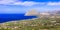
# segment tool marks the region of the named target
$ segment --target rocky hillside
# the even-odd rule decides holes
[[[31,11],[27,11],[25,14],[25,16],[34,16],[39,15],[39,12],[35,10],[29,10]]]
[[[0,24],[0,30],[60,30],[60,18],[39,18],[37,19],[36,19],[32,20],[34,19],[30,20],[26,20],[14,21],[3,23]]]

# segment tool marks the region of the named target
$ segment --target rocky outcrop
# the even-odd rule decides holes
[[[25,16],[35,16],[39,14],[40,13],[35,10],[29,10],[31,11],[27,11],[25,14]]]

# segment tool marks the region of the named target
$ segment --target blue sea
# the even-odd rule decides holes
[[[35,16],[24,16],[24,14],[0,14],[0,23],[2,23],[10,21],[14,21],[21,20],[27,19],[38,18]]]

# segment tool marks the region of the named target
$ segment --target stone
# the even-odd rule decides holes
[[[40,13],[35,10],[29,10],[31,11],[27,11],[25,14],[25,16],[35,16],[39,14]]]

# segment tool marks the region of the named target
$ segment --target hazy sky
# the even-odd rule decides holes
[[[0,13],[24,13],[29,10],[33,9],[37,9],[35,10],[43,12],[46,11],[51,11],[56,10],[60,10],[60,0],[0,0]]]

